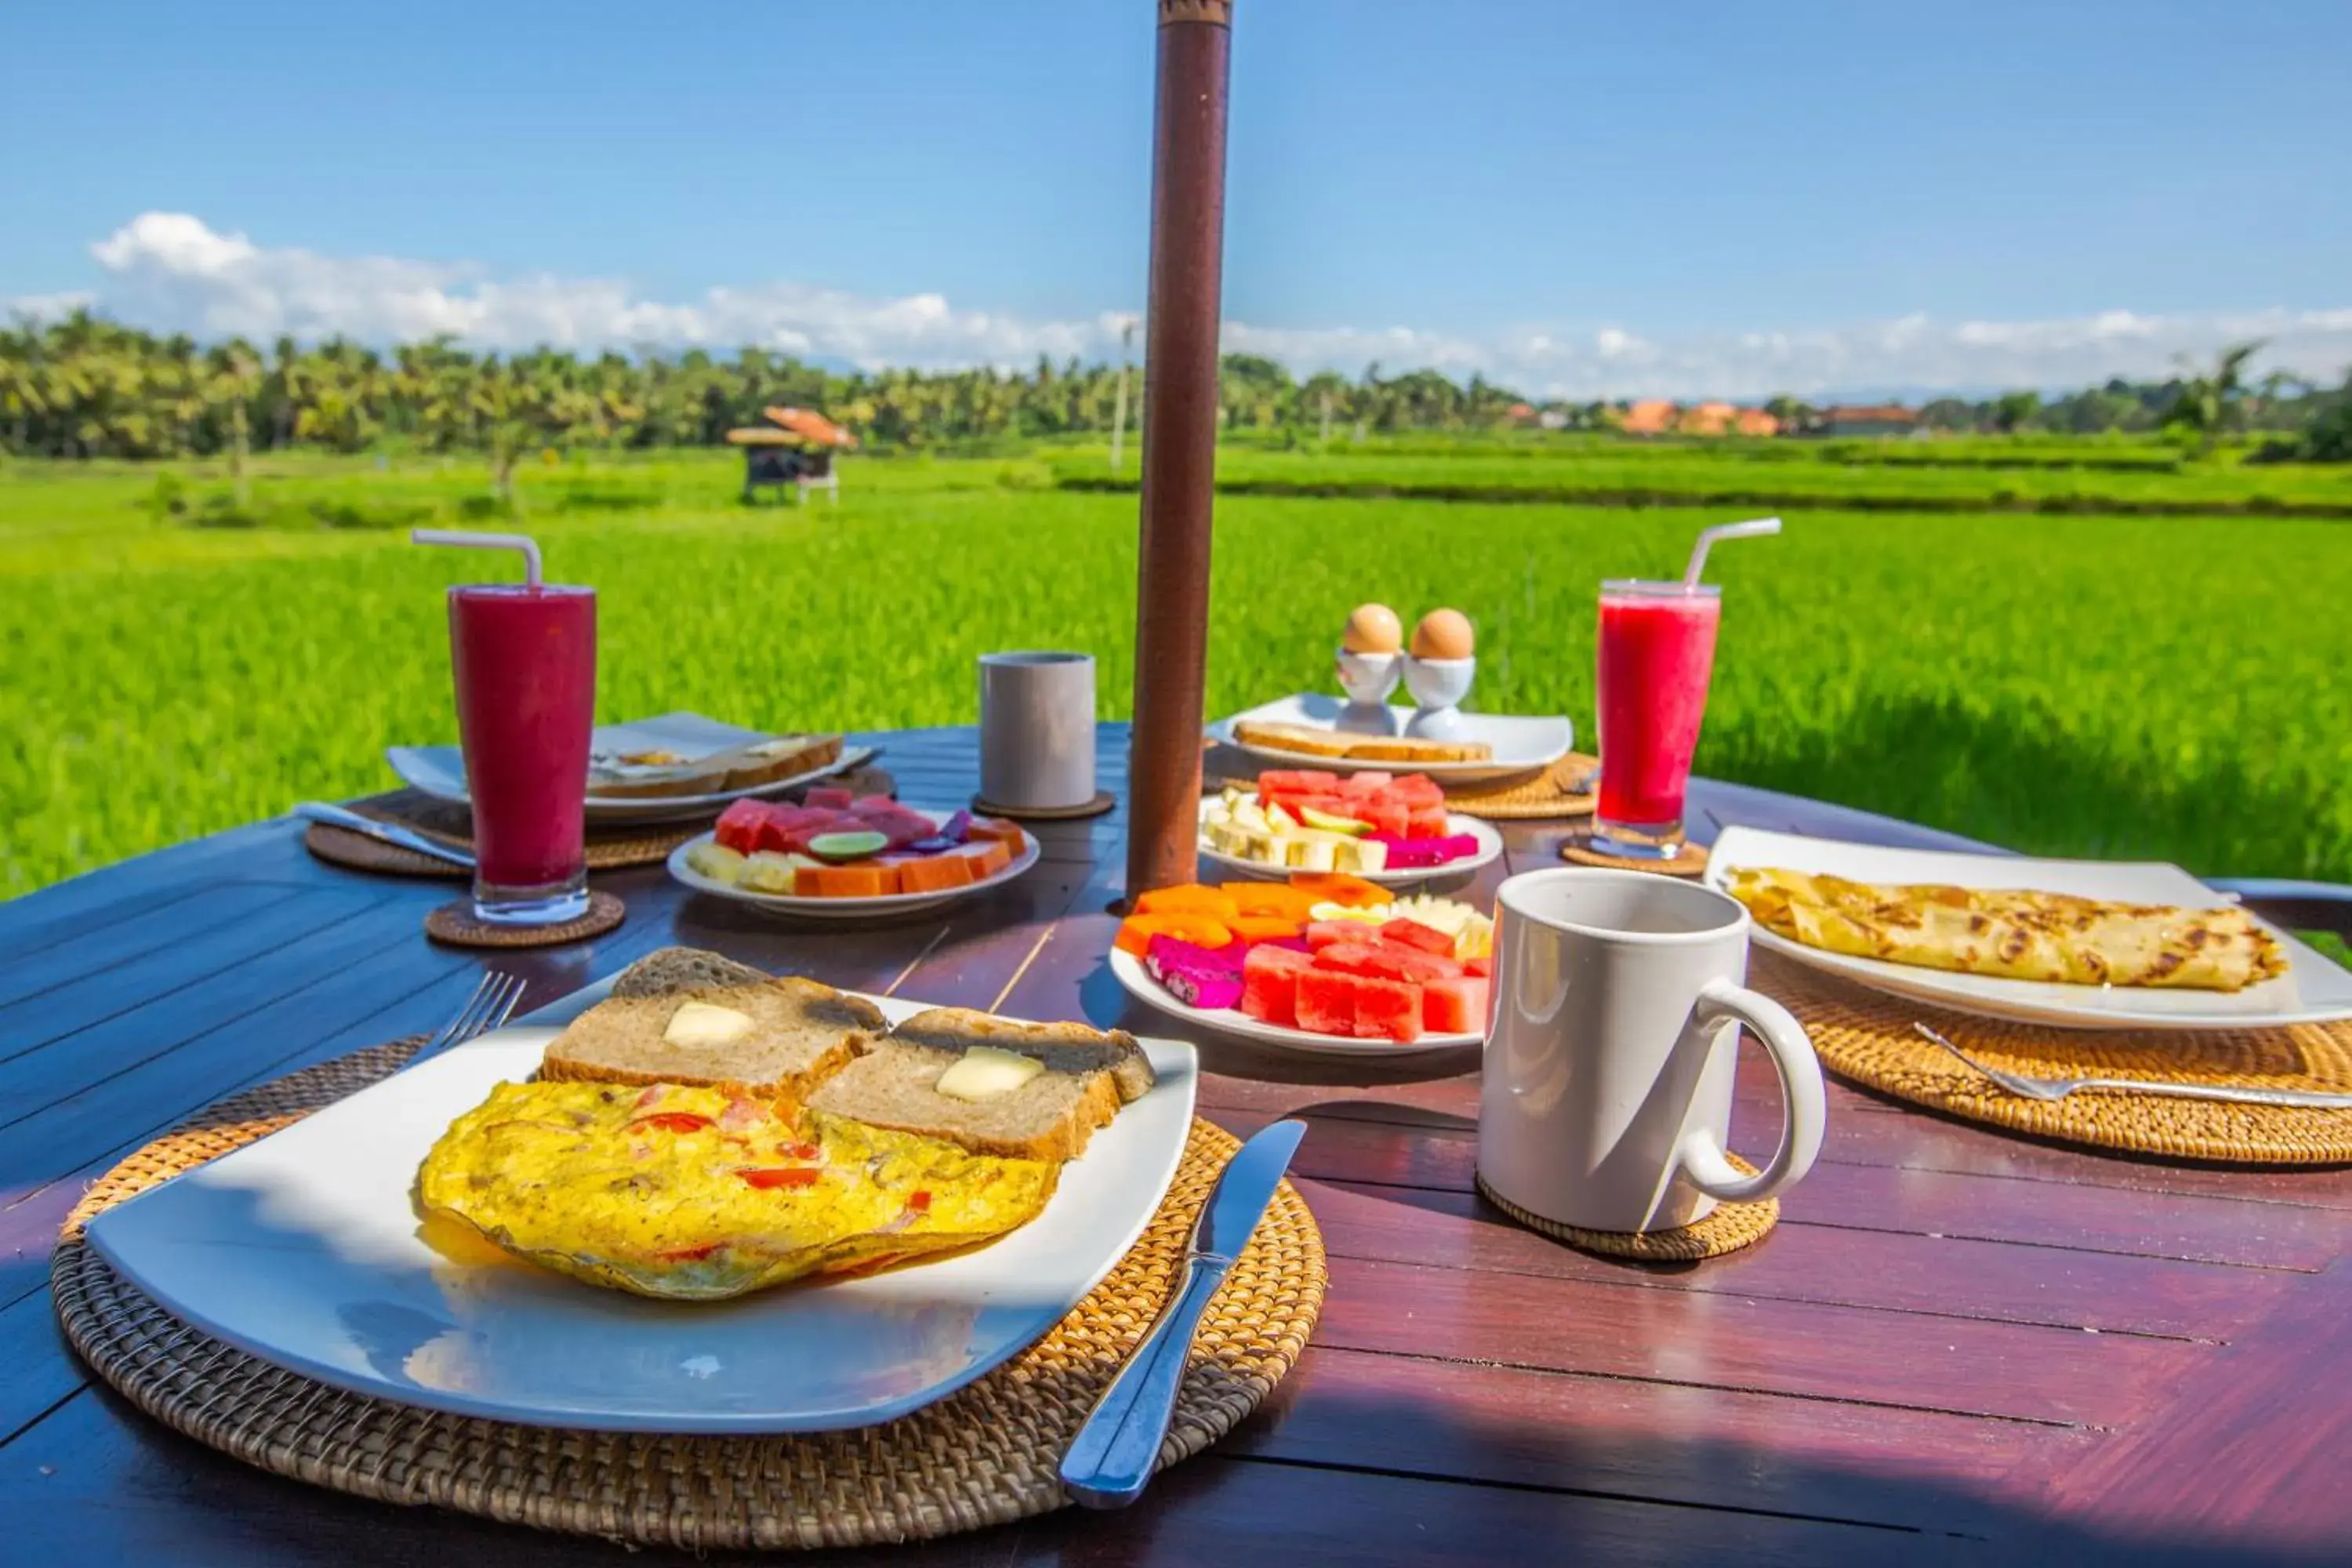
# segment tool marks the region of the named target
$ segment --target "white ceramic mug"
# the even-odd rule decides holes
[[[1803,1027],[1781,1005],[1744,986],[1751,921],[1740,903],[1702,885],[1642,872],[1559,868],[1511,876],[1498,889],[1492,1028],[1484,1050],[1478,1170],[1488,1189],[1520,1208],[1558,1222],[1597,1230],[1633,1232],[1676,1228],[1704,1218],[1719,1201],[1763,1199],[1790,1187],[1811,1169],[1824,1134],[1825,1098],[1820,1068]],[[1748,1026],[1766,1046],[1782,1082],[1786,1118],[1778,1150],[1755,1175],[1743,1174],[1726,1156],[1740,1026]]]
[[[982,655],[979,660],[981,793],[985,801],[1017,809],[1048,810],[1086,805],[1096,795],[1096,693],[1094,660],[1090,655],[1073,652],[1025,651]]]

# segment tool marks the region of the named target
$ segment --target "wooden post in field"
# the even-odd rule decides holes
[[[1134,719],[1129,763],[1128,895],[1193,879],[1196,868],[1214,462],[1219,414],[1217,380],[1231,0],[1159,0],[1158,77],[1144,397]]]

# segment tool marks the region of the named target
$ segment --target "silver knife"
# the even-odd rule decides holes
[[[476,865],[472,856],[398,825],[371,818],[333,805],[318,802],[302,802],[291,808],[294,816],[369,837],[391,845],[469,869]]]
[[[1081,1426],[1060,1467],[1059,1477],[1074,1500],[1094,1510],[1123,1508],[1138,1499],[1150,1480],[1171,1420],[1192,1341],[1206,1307],[1270,1204],[1306,1129],[1302,1121],[1286,1119],[1253,1135],[1227,1163],[1195,1224],[1181,1280],[1161,1312]]]

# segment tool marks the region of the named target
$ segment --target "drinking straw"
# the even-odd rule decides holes
[[[1713,526],[1702,531],[1698,536],[1683,580],[1685,590],[1696,590],[1700,584],[1704,565],[1710,548],[1717,541],[1772,535],[1780,533],[1782,521],[1776,516]]]
[[[412,529],[411,541],[415,543],[487,549],[502,549],[519,551],[525,559],[527,585],[535,590],[542,586],[542,562],[540,548],[533,539],[523,534],[425,529]]]

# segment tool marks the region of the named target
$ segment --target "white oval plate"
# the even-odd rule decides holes
[[[1756,945],[1884,993],[1980,1016],[2088,1029],[2210,1030],[2326,1023],[2352,1017],[2352,974],[2294,937],[2264,921],[2288,955],[2288,973],[2234,993],[2174,988],[2084,985],[1965,973],[1840,954],[1809,947],[1755,925]],[[1721,892],[1735,869],[1776,868],[1881,884],[1937,884],[1984,889],[2027,889],[2118,902],[2210,908],[2231,901],[2178,867],[2161,863],[2097,862],[1895,848],[1734,826],[1725,828],[1711,848],[1704,881]]]
[[[694,1303],[643,1299],[516,1264],[457,1262],[423,1241],[410,1195],[419,1162],[454,1118],[478,1104],[497,1082],[528,1079],[555,1030],[528,1026],[498,1031],[373,1085],[278,1131],[115,1206],[89,1226],[89,1244],[175,1316],[264,1360],[362,1395],[487,1419],[602,1430],[750,1435],[865,1427],[930,1404],[982,1375],[1043,1335],[1105,1277],[1146,1227],[1178,1166],[1193,1113],[1196,1054],[1188,1042],[1143,1039],[1158,1084],[1095,1133],[1036,1219],[983,1247],[860,1278],[795,1283],[723,1302]],[[906,999],[874,998],[894,1024],[922,1009]]]
[[[1573,749],[1574,729],[1568,717],[1463,713],[1460,739],[1486,742],[1494,753],[1489,761],[1418,763],[1325,757],[1240,742],[1234,739],[1234,725],[1245,721],[1294,724],[1329,731],[1346,705],[1341,698],[1317,693],[1297,693],[1217,721],[1205,727],[1209,737],[1281,767],[1346,774],[1364,771],[1423,773],[1440,782],[1470,783],[1497,779],[1549,766]],[[1392,707],[1400,734],[1413,710]]]
[[[1505,845],[1497,829],[1482,819],[1457,813],[1448,813],[1447,826],[1449,835],[1467,835],[1477,838],[1480,847],[1471,856],[1429,868],[1346,873],[1384,887],[1404,888],[1474,872],[1497,859]],[[1295,868],[1238,858],[1211,848],[1203,833],[1196,844],[1201,858],[1226,868],[1257,879],[1285,879]],[[1214,797],[1203,799],[1200,809],[1204,819]]]
[[[1139,958],[1115,947],[1108,957],[1112,973],[1129,994],[1165,1015],[1206,1029],[1304,1054],[1356,1057],[1391,1057],[1479,1044],[1486,1038],[1482,1033],[1425,1034],[1411,1044],[1327,1035],[1258,1020],[1236,1009],[1199,1009],[1185,1004],[1160,986]]]
[[[1000,887],[1032,868],[1042,856],[1038,839],[1023,830],[1023,847],[1007,868],[984,880],[945,890],[863,898],[814,898],[752,892],[704,876],[687,864],[688,852],[715,837],[708,832],[676,847],[667,859],[667,868],[672,877],[697,891],[767,910],[816,920],[846,920],[918,911],[943,905]],[[910,808],[943,822],[956,808],[940,809],[910,803]]]
[[[708,795],[640,797],[586,796],[584,820],[596,826],[625,826],[682,821],[714,816],[736,799],[773,797],[783,792],[855,770],[879,754],[877,747],[847,744],[834,763],[808,772],[741,789]],[[762,733],[684,712],[595,729],[592,733],[593,749],[602,752],[667,748],[698,756],[728,749]],[[462,752],[457,746],[394,746],[386,749],[387,763],[404,783],[437,800],[458,805],[468,804]]]

